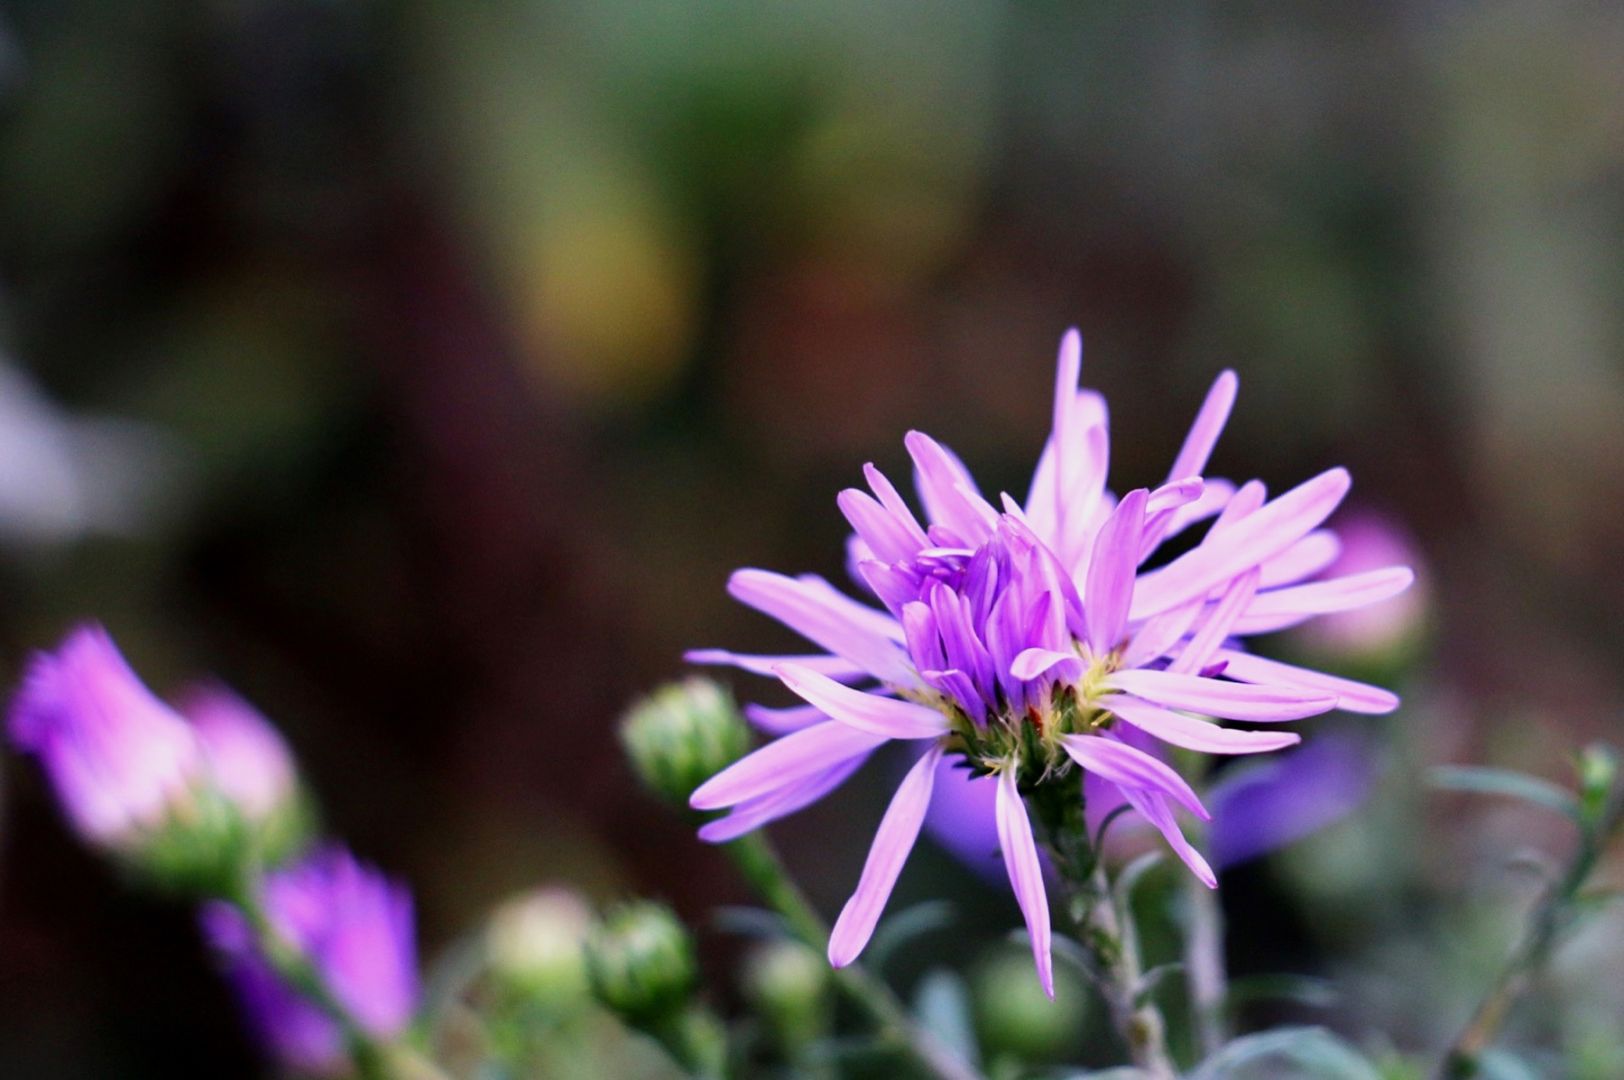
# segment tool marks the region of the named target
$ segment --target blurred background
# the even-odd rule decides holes
[[[1352,734],[1377,780],[1352,817],[1225,879],[1234,969],[1333,978],[1336,1004],[1273,1006],[1360,1035],[1379,1025],[1405,1050],[1441,1045],[1485,983],[1534,887],[1499,865],[1518,846],[1561,851],[1569,836],[1528,808],[1420,792],[1414,766],[1447,760],[1513,765],[1566,782],[1568,755],[1586,738],[1623,736],[1624,574],[1624,9],[1527,1],[1270,8],[1251,4],[732,4],[287,0],[128,4],[58,0],[0,7],[0,671],[86,617],[102,619],[157,690],[212,672],[260,705],[289,735],[336,833],[414,886],[427,954],[475,926],[491,904],[537,881],[570,882],[595,897],[656,894],[699,923],[708,964],[720,975],[738,946],[706,914],[745,895],[724,861],[633,785],[612,733],[628,700],[681,671],[684,647],[781,648],[787,634],[726,599],[725,575],[739,564],[843,577],[844,524],[832,500],[868,460],[904,476],[903,431],[924,428],[959,450],[988,489],[1022,493],[1048,426],[1054,350],[1067,325],[1084,330],[1086,380],[1111,400],[1115,486],[1159,482],[1214,373],[1237,368],[1242,394],[1213,471],[1287,486],[1336,463],[1353,469],[1357,509],[1398,523],[1421,568],[1423,605],[1386,638],[1282,642],[1335,668],[1400,681],[1407,705],[1391,718],[1331,717],[1319,732]],[[183,911],[129,894],[68,836],[35,769],[10,758],[0,833],[0,1058],[11,1077],[252,1076],[255,1058]],[[1597,1077],[1624,1075],[1615,1027],[1624,935],[1617,923],[1571,951],[1517,1037],[1574,1055]],[[898,763],[879,761],[837,796],[777,829],[792,865],[831,915],[853,883]],[[1009,897],[928,844],[916,853],[894,903],[952,894],[962,922],[923,944],[973,967],[1018,923]]]

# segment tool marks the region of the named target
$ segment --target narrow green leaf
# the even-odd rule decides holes
[[[945,900],[930,900],[908,907],[881,922],[865,952],[865,963],[872,971],[883,972],[891,960],[903,946],[909,945],[925,934],[948,927],[957,919],[957,910],[954,904]]]
[[[1158,965],[1145,972],[1141,978],[1135,992],[1134,1001],[1136,1007],[1145,1004],[1154,994],[1164,980],[1173,975],[1181,973],[1186,969],[1182,961],[1175,961]]]
[[[1230,983],[1224,1005],[1231,1013],[1257,1001],[1290,1001],[1313,1007],[1327,1008],[1337,1004],[1340,992],[1328,981],[1311,976],[1285,973],[1248,976],[1234,979]]]
[[[1577,823],[1584,824],[1579,803],[1570,793],[1543,779],[1512,770],[1478,766],[1440,766],[1429,770],[1428,779],[1431,786],[1441,789],[1516,798],[1564,815]]]
[[[979,1048],[976,1040],[969,992],[960,976],[944,967],[928,972],[920,982],[914,997],[914,1009],[921,1024],[963,1059],[973,1064],[979,1061]]]
[[[1189,1080],[1328,1080],[1381,1080],[1379,1071],[1369,1060],[1343,1040],[1325,1029],[1316,1026],[1278,1029],[1239,1038],[1216,1052],[1189,1076]],[[1282,1071],[1282,1066],[1296,1066],[1292,1072]]]

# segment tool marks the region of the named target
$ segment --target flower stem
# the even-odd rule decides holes
[[[1574,924],[1582,902],[1581,890],[1613,836],[1624,826],[1624,781],[1609,775],[1607,789],[1582,827],[1581,839],[1561,876],[1552,880],[1530,914],[1521,938],[1468,1022],[1450,1046],[1436,1074],[1439,1080],[1463,1080],[1480,1075],[1482,1055],[1494,1040],[1508,1015],[1546,964],[1560,935]]]
[[[872,1022],[881,1038],[906,1053],[926,1073],[941,1080],[981,1080],[980,1072],[915,1022],[887,985],[859,965],[853,964],[833,972],[836,986]],[[782,917],[791,933],[806,945],[822,953],[828,946],[829,928],[790,877],[771,843],[757,831],[724,846],[736,866],[765,902]]]
[[[1188,915],[1184,954],[1196,1036],[1203,1056],[1213,1054],[1227,1041],[1228,1035],[1225,1008],[1227,993],[1227,973],[1224,950],[1224,915],[1217,894],[1192,875],[1187,875],[1183,881]]]
[[[1166,1025],[1161,1012],[1147,994],[1137,934],[1126,896],[1112,886],[1103,863],[1090,844],[1079,784],[1051,783],[1038,786],[1027,797],[1039,825],[1046,849],[1067,890],[1064,908],[1078,939],[1093,960],[1092,975],[1107,1004],[1113,1024],[1125,1044],[1133,1064],[1154,1080],[1171,1080],[1177,1075],[1166,1045]]]

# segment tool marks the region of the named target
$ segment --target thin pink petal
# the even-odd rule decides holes
[[[1328,711],[1336,706],[1337,697],[1314,691],[1231,682],[1189,674],[1149,670],[1123,670],[1110,675],[1107,685],[1169,708],[1184,709],[1231,719],[1268,722],[1298,719]]]
[[[1050,916],[1041,868],[1027,811],[1019,794],[1014,769],[1007,769],[999,774],[995,810],[998,836],[1006,870],[1026,924],[1040,984],[1049,998],[1054,997]]]
[[[940,747],[932,747],[911,769],[897,789],[878,828],[857,887],[843,908],[831,933],[827,957],[833,967],[839,968],[851,963],[868,943],[907,857],[915,843],[929,805],[937,763],[943,753]]]
[[[1217,524],[1201,545],[1160,569],[1142,576],[1134,590],[1132,618],[1138,620],[1173,608],[1285,550],[1325,520],[1345,496],[1350,484],[1347,471],[1339,468],[1326,472],[1243,517],[1220,533]]]
[[[693,664],[736,667],[757,675],[774,676],[777,668],[785,663],[794,663],[840,681],[853,682],[873,677],[867,670],[841,657],[820,655],[742,654],[720,649],[694,649],[684,653],[684,660]]]
[[[1294,733],[1248,731],[1222,728],[1209,721],[1194,719],[1127,695],[1116,695],[1107,700],[1112,713],[1150,735],[1168,744],[1204,753],[1231,755],[1250,754],[1276,751],[1300,742],[1300,737]]]
[[[1056,669],[1062,669],[1059,678],[1074,678],[1081,674],[1081,660],[1075,653],[1052,650],[1034,647],[1024,650],[1013,659],[1010,670],[1017,679],[1026,680],[1037,679]]]
[[[1154,616],[1145,622],[1133,636],[1123,654],[1122,665],[1128,668],[1140,667],[1153,661],[1165,654],[1185,636],[1204,607],[1204,601],[1199,598],[1171,610]]]
[[[849,688],[808,669],[787,663],[778,669],[777,675],[793,692],[839,722],[883,738],[905,739],[926,738],[945,733],[950,725],[947,717],[937,710],[912,702],[879,696]]]
[[[819,800],[839,786],[869,759],[867,754],[860,754],[838,765],[767,794],[734,806],[727,816],[702,825],[698,831],[699,840],[709,843],[725,843],[806,807]]]
[[[747,569],[735,572],[729,580],[729,591],[736,599],[776,619],[822,647],[858,665],[884,682],[905,686],[918,685],[899,643],[902,637],[901,626],[884,613],[869,609],[841,595],[822,579],[810,576],[797,579],[766,571]]]
[[[1205,858],[1189,843],[1178,826],[1173,814],[1164,797],[1153,791],[1143,791],[1125,787],[1121,792],[1128,803],[1158,829],[1181,860],[1208,888],[1217,888],[1216,876]]]
[[[1355,713],[1377,715],[1392,712],[1400,703],[1398,696],[1382,688],[1288,664],[1234,649],[1219,649],[1212,659],[1225,664],[1224,675],[1245,682],[1275,684],[1309,692],[1336,695],[1338,708]]]
[[[1061,737],[1061,742],[1068,755],[1082,767],[1122,787],[1165,792],[1203,820],[1210,816],[1186,781],[1165,763],[1116,739],[1095,735],[1066,735]]]
[[[959,537],[969,543],[980,543],[988,537],[997,519],[997,512],[980,495],[968,471],[956,456],[923,432],[911,431],[905,437],[904,442],[916,466],[916,485],[931,521],[948,526]]]
[[[1262,565],[1259,587],[1266,589],[1296,583],[1321,572],[1334,563],[1341,551],[1341,542],[1332,530],[1315,530],[1283,552]]]
[[[1169,480],[1204,473],[1211,454],[1231,412],[1238,388],[1238,378],[1232,370],[1225,370],[1215,379],[1172,467],[1169,472]]]
[[[814,706],[805,705],[782,708],[774,708],[752,703],[744,706],[744,712],[748,720],[760,730],[773,735],[784,735],[824,721],[829,717]]]
[[[831,720],[786,735],[758,749],[722,771],[695,790],[690,798],[690,806],[699,810],[713,810],[735,805],[777,790],[803,778],[825,771],[871,751],[889,740],[883,737]]]
[[[1255,595],[1260,577],[1259,571],[1255,569],[1238,577],[1231,584],[1220,601],[1210,612],[1190,642],[1166,670],[1177,673],[1197,673],[1206,666],[1211,655],[1230,635],[1235,625]]]
[[[1089,567],[1083,600],[1090,647],[1098,654],[1114,649],[1122,638],[1135,592],[1135,573],[1148,493],[1145,489],[1136,489],[1123,498],[1097,535]]]

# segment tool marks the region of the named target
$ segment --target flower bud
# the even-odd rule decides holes
[[[801,943],[787,939],[778,939],[760,945],[747,958],[743,975],[743,990],[748,1001],[765,1022],[778,1045],[789,1053],[804,1047],[827,1033],[832,1019],[831,970],[825,958]]]
[[[194,686],[180,700],[180,710],[191,721],[207,765],[206,774],[211,791],[234,812],[254,842],[260,860],[275,865],[305,845],[311,826],[309,803],[301,793],[293,756],[278,731],[253,707],[225,687],[215,684]]]
[[[267,875],[255,896],[270,934],[261,934],[240,910],[222,902],[211,902],[201,913],[205,935],[225,963],[249,1021],[268,1053],[289,1068],[318,1075],[344,1074],[350,1066],[344,1031],[327,1010],[284,975],[286,954],[306,966],[326,994],[368,1038],[385,1045],[399,1041],[411,1023],[420,1000],[411,898],[405,889],[336,847],[319,851],[294,866]]]
[[[729,693],[713,681],[692,677],[680,683],[667,685],[631,707],[621,724],[621,740],[640,780],[654,793],[676,805],[685,806],[694,789],[743,755],[748,748],[748,729]]]
[[[1068,1059],[1079,1050],[1087,1031],[1080,1018],[1088,999],[1072,968],[1057,964],[1055,971],[1055,998],[1051,1001],[1032,978],[1029,959],[1017,951],[1000,949],[977,968],[971,983],[978,1033],[989,1061],[1004,1055],[1031,1065]]]
[[[652,1027],[681,1010],[693,992],[698,975],[691,936],[668,907],[648,901],[634,901],[613,910],[594,927],[588,937],[585,953],[587,971],[594,994],[607,1007],[638,1027]]]
[[[592,925],[592,914],[584,901],[573,891],[558,886],[533,890],[506,902],[494,912],[486,928],[484,942],[489,970],[499,986],[513,995],[556,1014],[570,1011],[587,1000],[588,988],[583,946]]]
[[[14,745],[38,758],[70,823],[85,841],[116,856],[152,880],[169,887],[203,890],[228,879],[239,840],[232,812],[209,794],[206,757],[191,725],[140,682],[103,628],[92,625],[73,630],[54,653],[37,653],[29,662],[22,686],[11,706],[9,732]]]

